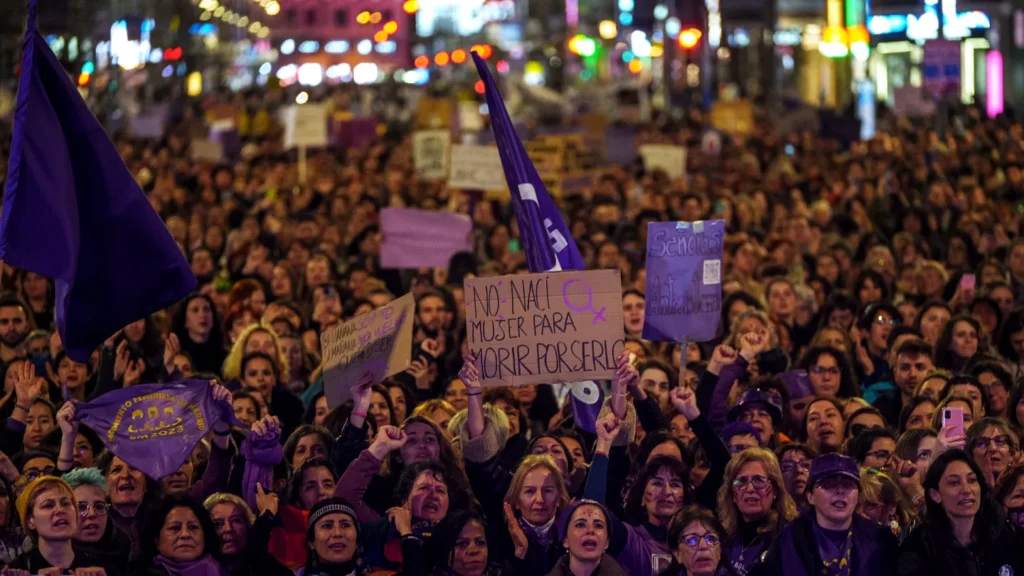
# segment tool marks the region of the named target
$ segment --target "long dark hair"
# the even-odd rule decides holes
[[[934,358],[936,367],[952,370],[959,369],[964,372],[969,372],[968,368],[973,367],[973,361],[979,357],[986,345],[981,326],[979,322],[971,316],[959,314],[950,319],[943,328],[937,341],[936,341]],[[956,366],[955,354],[952,348],[952,343],[956,326],[961,321],[969,324],[975,329],[978,345],[974,355],[969,358],[959,358],[964,362],[964,366]]]
[[[141,545],[145,558],[150,562],[160,555],[157,544],[163,527],[167,517],[174,509],[182,507],[190,509],[195,515],[203,529],[204,555],[209,555],[219,562],[222,561],[220,540],[208,511],[198,501],[183,495],[172,495],[164,498],[156,504],[141,534]]]
[[[221,328],[221,320],[213,301],[209,296],[198,292],[194,292],[184,299],[173,313],[171,331],[177,335],[184,350],[190,348],[189,343],[195,346],[215,346],[219,349],[224,348],[224,338]],[[212,318],[211,330],[206,344],[194,343],[190,340],[186,326],[187,310],[190,302],[198,298],[204,299],[210,307]]]
[[[694,502],[694,495],[689,482],[689,470],[684,463],[670,456],[658,456],[653,459],[640,471],[627,496],[625,507],[625,519],[630,525],[638,526],[647,521],[647,511],[643,504],[643,497],[647,484],[654,475],[663,468],[667,468],[682,481],[684,487],[683,500],[684,505]]]
[[[798,367],[808,371],[811,366],[816,364],[818,359],[825,354],[831,356],[835,359],[840,372],[840,384],[836,397],[849,398],[860,396],[860,386],[854,377],[853,371],[847,355],[841,351],[832,347],[820,346],[810,348],[801,358]]]
[[[941,454],[932,462],[924,478],[923,486],[926,494],[926,520],[924,528],[936,551],[948,549],[948,544],[952,537],[952,527],[947,514],[941,503],[933,501],[930,492],[934,491],[938,492],[941,479],[947,468],[954,462],[961,462],[967,465],[976,476],[981,494],[979,512],[975,515],[972,532],[975,541],[983,544],[992,540],[998,535],[1004,519],[997,504],[993,501],[984,480],[984,473],[967,452],[960,449],[952,449]]]
[[[449,574],[454,560],[454,551],[459,537],[465,526],[471,522],[477,522],[482,526],[488,543],[488,564],[494,560],[490,553],[492,540],[488,531],[488,524],[486,516],[476,505],[471,505],[467,508],[450,511],[434,530],[427,548],[427,564],[434,573]]]

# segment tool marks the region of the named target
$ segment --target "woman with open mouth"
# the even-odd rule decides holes
[[[220,541],[210,515],[200,503],[185,496],[168,496],[161,501],[154,510],[150,521],[141,534],[144,557],[143,563],[133,569],[132,574],[150,576],[229,576],[229,572],[222,564]]]
[[[762,555],[785,525],[797,517],[798,511],[791,497],[785,490],[785,484],[779,464],[772,452],[759,448],[751,448],[734,455],[727,468],[718,501],[718,515],[728,535],[727,562],[741,575],[746,574],[753,565],[760,561]]]
[[[360,548],[360,527],[356,512],[343,498],[330,498],[317,503],[310,512],[308,519],[307,547],[309,548],[306,565],[296,572],[296,576],[363,576],[367,572]]]
[[[697,506],[690,506],[680,511],[673,519],[669,527],[667,544],[672,552],[673,561],[669,568],[661,573],[662,576],[738,576],[737,572],[727,561],[723,561],[723,549],[728,537],[726,530],[710,511]]]
[[[45,476],[29,483],[18,498],[16,507],[23,526],[35,545],[34,549],[21,556],[9,567],[15,570],[23,570],[30,574],[48,573],[69,570],[74,572],[80,569],[94,570],[101,569],[109,576],[119,576],[123,574],[117,564],[107,563],[73,547],[73,541],[78,529],[78,510],[73,489],[61,479],[51,476]]]
[[[219,538],[224,567],[228,569],[232,576],[290,576],[295,574],[269,554],[269,542],[271,531],[277,522],[278,498],[276,494],[267,494],[262,489],[262,485],[258,484],[256,500],[260,510],[257,518],[243,500],[233,494],[217,493],[207,498],[203,504],[210,514]]]
[[[985,474],[983,478],[988,488],[994,488],[996,481],[1000,476],[1012,463],[1016,461],[1020,452],[1020,443],[1017,434],[1005,420],[998,418],[983,418],[970,428],[967,435],[967,446],[973,455],[975,463],[982,469]]]
[[[897,538],[891,532],[856,513],[859,496],[860,472],[853,458],[833,453],[820,456],[812,461],[806,497],[811,508],[782,529],[764,555],[762,562],[753,566],[748,574],[760,576],[873,576],[893,574],[898,546]]]
[[[98,560],[102,559],[104,565],[116,566],[120,574],[128,574],[131,543],[128,534],[109,521],[110,504],[107,494],[108,486],[101,472],[94,468],[79,468],[64,475],[63,478],[73,489],[77,503],[78,529],[73,543],[76,553],[81,551]]]
[[[601,503],[591,500],[583,499],[572,504],[563,512],[559,521],[559,534],[566,552],[547,576],[624,576],[629,573],[612,558],[606,554],[610,541],[609,511]]]
[[[953,448],[936,457],[924,477],[926,504],[925,522],[910,533],[901,547],[897,561],[899,576],[917,576],[941,574],[945,576],[1004,576],[1024,573],[1024,536],[1007,518],[999,503],[992,498],[981,468],[967,452]]]
[[[400,505],[389,510],[383,518],[358,498],[364,493],[389,453],[401,450],[410,440],[409,433],[394,426],[383,426],[372,445],[353,462],[338,481],[334,496],[353,502],[360,519],[367,565],[373,568],[392,571],[402,569],[404,562],[402,541],[407,538],[428,539],[437,525],[447,516],[449,510],[463,510],[469,505],[469,492],[457,488],[458,484],[444,465],[434,460],[419,462],[405,468],[399,479],[395,494]]]

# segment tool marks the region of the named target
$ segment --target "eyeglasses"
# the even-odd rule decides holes
[[[766,490],[771,485],[771,481],[766,477],[758,475],[749,477],[745,476],[737,477],[732,483],[735,490],[743,490],[749,485],[753,487],[756,491]]]
[[[714,548],[720,544],[720,540],[718,536],[712,533],[707,533],[702,536],[698,535],[689,535],[684,537],[683,541],[689,548],[698,548],[699,544],[702,540],[710,547]]]
[[[780,464],[781,471],[784,473],[791,473],[795,472],[799,469],[801,471],[809,472],[811,467],[811,460],[804,460],[802,461],[785,461]]]
[[[836,376],[840,375],[841,371],[839,367],[834,367],[812,366],[809,371],[814,374],[819,375],[824,375],[826,374]]]
[[[24,475],[29,482],[33,481],[41,477],[54,476],[55,467],[50,466],[39,469],[40,468],[29,468],[24,471]]]
[[[866,453],[865,457],[872,457],[883,462],[887,462],[891,459],[892,455],[891,451],[885,450],[879,450],[875,451]]]
[[[975,443],[975,447],[984,450],[989,448],[990,443],[994,443],[995,447],[1000,448],[1006,448],[1009,444],[1009,436],[1005,435],[1003,435],[990,438],[983,437],[976,440]]]
[[[879,325],[883,325],[895,326],[899,324],[898,320],[894,318],[887,318],[883,315],[879,315],[875,318],[874,322]]]
[[[110,506],[107,502],[96,502],[92,504],[85,502],[79,502],[78,505],[79,516],[86,516],[90,508],[91,508],[97,516],[104,516],[108,513]]]

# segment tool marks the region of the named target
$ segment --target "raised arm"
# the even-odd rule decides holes
[[[281,424],[278,418],[272,415],[268,415],[253,424],[252,428],[242,445],[241,449],[245,462],[241,489],[243,496],[250,508],[255,510],[259,507],[258,488],[262,486],[273,486],[273,469],[283,458],[283,451],[280,441]]]
[[[482,390],[480,382],[480,373],[475,355],[466,353],[463,357],[463,366],[459,373],[460,378],[467,388],[468,397],[467,419],[468,435],[471,440],[479,437],[484,433],[485,423],[483,411]]]
[[[62,433],[60,449],[57,468],[59,473],[63,474],[72,470],[74,466],[74,448],[79,426],[78,422],[75,418],[75,405],[71,402],[66,402],[57,413],[57,421]]]
[[[389,453],[404,446],[408,439],[406,433],[398,427],[390,426],[383,426],[378,432],[377,436],[368,449],[363,451],[360,455],[345,471],[337,483],[334,495],[345,499],[355,506],[359,521],[363,522],[377,520],[380,516],[363,502],[363,497],[372,479]]]
[[[697,406],[695,393],[689,389],[678,387],[671,391],[670,395],[672,403],[676,410],[686,417],[708,460],[710,470],[705,480],[698,489],[696,495],[698,503],[710,509],[715,509],[716,496],[730,458],[728,450]]]

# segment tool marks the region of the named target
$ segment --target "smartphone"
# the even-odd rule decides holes
[[[791,144],[787,144],[784,149],[785,149],[785,153],[789,156],[793,156],[795,152],[795,147]]]
[[[520,241],[517,239],[511,239],[508,244],[508,249],[513,253],[518,253],[520,250]]]
[[[962,408],[952,408],[948,407],[943,409],[943,413],[942,417],[944,430],[947,426],[951,428],[951,433],[955,435],[964,435],[964,416]]]
[[[960,288],[962,292],[973,291],[976,289],[976,275],[972,273],[966,273],[962,275],[960,282]]]

